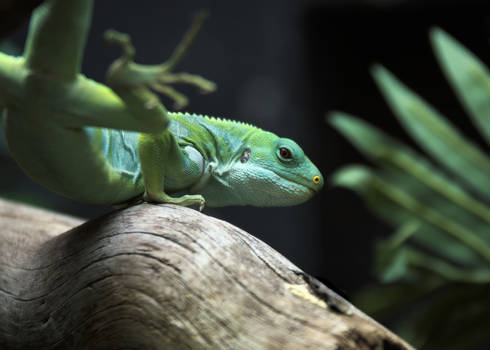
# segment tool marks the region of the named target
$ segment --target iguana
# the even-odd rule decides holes
[[[22,169],[34,180],[57,193],[81,201],[119,206],[138,201],[203,206],[249,205],[264,206],[282,206],[298,204],[307,200],[323,186],[323,176],[295,142],[245,123],[193,114],[168,112],[153,91],[169,95],[180,104],[185,104],[185,97],[169,86],[175,82],[189,83],[209,92],[215,88],[213,83],[199,76],[173,72],[174,67],[197,32],[199,19],[188,31],[168,61],[158,65],[142,65],[132,62],[135,51],[127,35],[113,31],[105,32],[106,39],[121,46],[124,54],[109,67],[106,85],[91,80],[80,74],[81,61],[92,12],[93,0],[47,0],[33,12],[23,57],[0,54],[0,106],[4,108],[3,122],[10,153]]]

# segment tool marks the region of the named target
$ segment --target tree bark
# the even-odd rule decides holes
[[[227,223],[184,207],[144,204],[117,211],[83,224],[81,220],[0,200],[0,349],[281,349],[413,349],[409,345],[294,265],[267,245],[245,232]]]

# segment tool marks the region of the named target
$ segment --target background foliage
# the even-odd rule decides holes
[[[383,317],[395,317],[399,333],[415,346],[427,349],[467,349],[490,339],[490,321],[487,316],[490,309],[490,157],[461,133],[439,112],[408,88],[383,67],[375,66],[371,72],[383,95],[401,124],[430,158],[392,138],[360,119],[335,111],[328,121],[376,165],[374,169],[359,165],[350,165],[336,172],[332,179],[333,183],[358,191],[374,211],[393,225],[396,229],[393,235],[376,246],[375,270],[383,284],[361,294],[358,301],[362,308],[369,313]],[[442,30],[434,29],[431,33],[431,40],[439,63],[475,126],[490,144],[490,76],[487,68],[472,54]]]

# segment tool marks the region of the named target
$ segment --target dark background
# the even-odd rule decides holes
[[[434,59],[428,39],[428,29],[433,26],[440,26],[461,41],[486,62],[490,62],[490,2],[478,1],[341,0],[335,1],[276,0],[262,1],[170,1],[140,0],[136,1],[96,1],[92,26],[83,66],[84,75],[103,82],[106,68],[120,53],[116,48],[106,46],[102,39],[104,29],[113,28],[131,34],[136,50],[136,62],[150,64],[159,63],[167,58],[188,26],[193,13],[200,8],[208,8],[211,14],[196,42],[178,68],[205,76],[219,84],[217,93],[204,96],[187,87],[180,89],[190,97],[189,111],[245,121],[297,141],[326,177],[343,165],[354,162],[364,162],[361,156],[325,122],[326,112],[333,110],[342,110],[362,117],[412,144],[387,108],[370,77],[368,68],[375,62],[380,62],[439,109],[484,148],[483,142],[469,124]],[[371,255],[374,241],[391,233],[391,228],[372,217],[359,198],[351,192],[328,186],[307,204],[286,208],[233,207],[218,209],[206,208],[204,213],[226,220],[265,241],[307,272],[327,279],[351,295],[362,286],[375,281],[371,272]],[[78,216],[92,218],[111,210],[107,207],[82,204],[62,198],[32,183],[7,155],[4,146],[0,161],[0,196],[28,202]],[[23,24],[13,35],[12,40],[22,48],[27,25]]]

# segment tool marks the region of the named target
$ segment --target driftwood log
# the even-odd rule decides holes
[[[0,200],[0,349],[296,349],[412,349],[409,345],[320,283],[306,274],[266,244],[232,225],[187,208],[168,205],[141,205],[121,210],[82,224],[81,220],[22,205]]]

